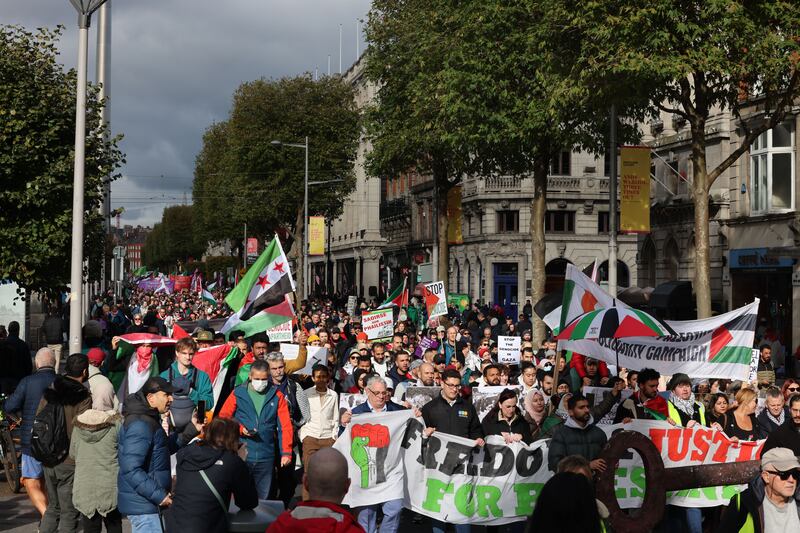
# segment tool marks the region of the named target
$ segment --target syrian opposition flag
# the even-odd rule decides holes
[[[219,402],[219,397],[225,382],[225,377],[229,367],[239,354],[239,349],[235,346],[224,345],[214,346],[198,350],[195,355],[192,361],[192,366],[207,373],[212,383],[214,403],[215,407]]]
[[[397,306],[402,309],[408,307],[409,297],[409,293],[407,287],[407,279],[404,278],[403,283],[398,286],[378,308],[380,309],[395,306]]]
[[[276,236],[240,281],[226,297],[225,301],[234,311],[239,321],[246,321],[263,309],[281,304],[285,299],[285,295],[295,291],[295,284],[290,272],[289,263],[285,255],[279,240]]]
[[[208,290],[204,289],[201,292],[201,297],[203,301],[207,303],[212,305],[216,305],[217,303],[216,299],[213,296]]]

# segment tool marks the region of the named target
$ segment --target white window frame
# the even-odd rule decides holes
[[[750,151],[749,183],[750,201],[750,215],[760,215],[770,213],[790,212],[795,210],[795,185],[796,167],[795,162],[796,132],[794,119],[790,118],[784,124],[790,126],[790,145],[786,147],[772,147],[773,128],[761,134],[751,146]],[[791,174],[790,181],[791,188],[790,195],[790,206],[777,208],[772,206],[772,177],[773,157],[777,154],[790,154],[790,170]],[[755,176],[756,160],[761,164],[766,163],[766,191],[761,193],[766,196],[761,202],[756,194],[757,187],[755,181],[757,177]]]

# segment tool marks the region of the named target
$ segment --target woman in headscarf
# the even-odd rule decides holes
[[[548,417],[548,406],[542,390],[534,389],[524,396],[524,419],[528,422],[533,440],[538,440],[546,437],[544,436],[545,428],[544,430],[545,422]]]

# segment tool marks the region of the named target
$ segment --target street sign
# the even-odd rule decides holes
[[[120,246],[115,246],[113,250],[113,254],[114,258],[124,258],[126,255],[126,247]]]

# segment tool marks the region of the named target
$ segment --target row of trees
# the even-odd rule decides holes
[[[765,2],[654,0],[645,3],[563,0],[489,0],[457,2],[442,0],[374,0],[366,28],[369,45],[366,74],[378,88],[377,103],[368,112],[367,135],[373,146],[368,161],[371,175],[389,175],[413,169],[433,175],[439,206],[439,279],[448,280],[446,194],[465,174],[533,174],[535,191],[531,206],[533,301],[544,295],[544,221],[550,156],[563,148],[577,147],[599,153],[607,146],[608,108],[613,103],[624,117],[620,126],[620,142],[635,142],[641,134],[636,125],[664,110],[686,118],[691,134],[697,258],[695,285],[699,317],[710,316],[708,211],[709,191],[715,180],[743,154],[758,135],[782,121],[797,95],[800,18],[792,1]],[[726,158],[709,169],[706,157],[706,121],[716,110],[729,110],[738,120],[743,142]],[[751,92],[766,113],[743,118]],[[536,332],[541,336],[544,327],[539,321]]]
[[[191,260],[200,257],[206,249],[206,243],[199,234],[196,224],[194,207],[190,205],[178,205],[165,208],[163,212],[161,222],[154,225],[153,229],[148,235],[144,244],[142,254],[143,264],[166,271],[170,271],[179,264],[184,265]]]
[[[304,149],[271,144],[276,140],[285,143],[303,144],[307,136],[309,141],[309,181],[339,181],[310,187],[308,213],[329,218],[339,217],[343,208],[343,200],[355,187],[354,163],[360,135],[360,114],[356,106],[353,88],[338,77],[324,77],[315,82],[309,75],[275,80],[261,79],[244,83],[234,92],[232,109],[227,120],[210,125],[203,138],[203,147],[197,158],[193,188],[195,230],[203,242],[229,240],[243,245],[243,226],[247,224],[248,235],[264,240],[282,229],[292,236],[292,250],[298,258],[298,285],[303,286],[302,246],[304,231]]]
[[[68,286],[70,275],[71,232],[72,214],[76,71],[66,71],[57,61],[57,43],[63,28],[40,29],[33,33],[16,26],[0,26],[0,279],[12,279],[27,291],[39,292],[53,297]],[[87,276],[90,281],[99,279],[101,260],[107,247],[99,207],[102,200],[102,184],[104,179],[116,180],[118,167],[125,161],[118,147],[119,137],[103,141],[104,125],[99,121],[102,103],[98,100],[96,87],[90,86],[87,94],[84,236],[84,257],[88,258]]]

